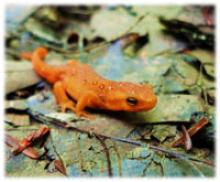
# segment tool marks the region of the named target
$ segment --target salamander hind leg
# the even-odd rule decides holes
[[[59,81],[55,83],[53,88],[53,92],[56,98],[56,100],[58,104],[61,108],[61,111],[64,112],[68,109],[74,112],[76,112],[75,103],[70,99],[68,97],[65,90],[63,85],[61,81]]]

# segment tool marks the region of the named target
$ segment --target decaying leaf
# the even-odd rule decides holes
[[[176,126],[162,125],[155,125],[153,128],[152,132],[152,136],[153,136],[161,142],[162,142],[168,137],[174,137],[176,134]]]
[[[159,95],[158,98],[158,102],[156,108],[151,111],[137,114],[139,117],[139,122],[153,123],[170,122],[190,122],[190,119],[193,113],[200,112],[204,112],[204,109],[203,102],[199,97],[191,95],[180,95],[182,94],[175,95],[169,94],[171,95]],[[133,117],[136,115],[132,115]],[[130,113],[129,116],[131,115]]]
[[[44,170],[45,164],[46,166],[46,161],[42,160],[43,161],[38,161],[30,159],[23,155],[19,155],[14,157],[7,161],[7,165],[5,169],[7,178],[8,177],[19,177],[23,176],[34,177],[51,177],[61,177],[64,175],[59,172],[51,173],[49,173]]]
[[[41,38],[45,39],[47,41],[55,43],[55,44],[62,45],[62,41],[59,36],[59,34],[56,34],[54,30],[47,26],[42,24],[42,23],[35,19],[31,18],[25,23],[25,25],[26,29],[33,34],[38,37]]]
[[[29,115],[25,114],[17,114],[9,113],[5,115],[5,120],[10,123],[11,123],[16,126],[26,126],[30,125],[30,120]]]
[[[5,107],[6,111],[8,109],[12,109],[22,111],[26,110],[28,108],[27,103],[25,99],[21,99],[17,100],[9,100],[5,101]]]
[[[31,62],[27,61],[7,61],[6,64],[6,94],[22,89],[35,84],[42,80],[34,71]],[[61,65],[66,63],[61,60],[62,59],[58,59],[54,60],[48,61],[48,64],[53,65]],[[49,57],[53,54],[49,54],[48,57]],[[27,80],[27,76],[28,74],[28,78]]]
[[[19,6],[11,5],[6,7],[8,12],[6,18],[7,31],[11,32],[13,29],[13,31],[17,29],[27,18],[28,17],[32,14],[37,10],[37,7],[31,6],[25,6],[21,5]]]
[[[23,62],[7,61],[6,64],[6,93],[9,93],[35,84],[40,81],[40,79],[37,75],[37,74],[33,72],[32,66],[30,62]],[[28,74],[28,78],[27,80],[27,76]]]
[[[213,49],[214,45],[214,34],[210,33],[203,32],[196,26],[190,23],[186,22],[176,19],[167,20],[161,17],[160,20],[160,22],[164,25],[166,29],[165,31],[171,35],[176,37],[178,40],[178,38],[183,40],[187,42],[189,45],[190,46],[200,47],[204,48]]]

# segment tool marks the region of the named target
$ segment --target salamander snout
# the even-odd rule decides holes
[[[146,103],[149,107],[149,109],[153,108],[153,106],[154,108],[157,103],[157,99],[156,95],[152,94],[154,95],[150,95],[152,96],[146,98]]]

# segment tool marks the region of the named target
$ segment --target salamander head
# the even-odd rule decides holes
[[[129,82],[117,82],[119,83],[115,84],[115,88],[114,92],[112,92],[108,98],[107,107],[112,110],[117,110],[133,112],[143,111],[147,111],[151,109],[155,106],[157,102],[157,98],[153,91],[152,87],[151,86],[146,84],[144,85],[131,83]]]

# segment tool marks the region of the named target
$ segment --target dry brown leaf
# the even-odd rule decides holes
[[[33,145],[34,142],[40,138],[42,138],[49,133],[50,129],[45,125],[43,125],[36,131],[32,132],[29,134],[23,139],[20,141],[18,146],[12,148],[13,153],[16,154],[20,153],[21,152],[32,145]]]
[[[67,174],[66,171],[66,169],[63,164],[61,160],[55,160],[54,163],[55,169],[56,169],[60,172],[65,175]]]
[[[31,147],[29,147],[22,151],[22,152],[24,155],[32,159],[38,159],[40,156],[36,150]],[[5,143],[9,146],[15,148],[13,147],[18,147],[19,145],[19,140],[11,136],[6,134],[5,139]]]

